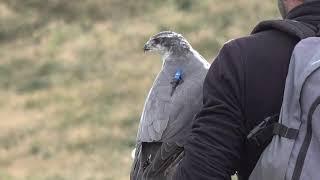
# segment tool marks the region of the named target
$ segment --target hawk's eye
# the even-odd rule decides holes
[[[154,43],[157,44],[159,44],[161,42],[160,39],[154,39]]]

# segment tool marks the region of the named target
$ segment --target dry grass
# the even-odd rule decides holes
[[[140,114],[147,91],[161,64],[158,55],[144,55],[142,51],[143,44],[149,36],[161,30],[174,30],[184,34],[194,47],[210,61],[225,41],[247,34],[257,21],[277,15],[274,3],[251,0],[231,0],[227,2],[219,0],[204,0],[197,2],[189,0],[156,0],[152,1],[134,0],[84,0],[80,2],[75,0],[66,1],[62,0],[49,1],[37,0],[1,0],[0,5],[0,129],[0,179],[9,180],[103,180],[127,180],[131,165],[130,153],[133,147]]]

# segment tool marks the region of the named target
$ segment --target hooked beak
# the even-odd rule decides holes
[[[144,54],[145,53],[151,50],[151,48],[147,45],[149,44],[145,44],[143,50],[144,50]]]

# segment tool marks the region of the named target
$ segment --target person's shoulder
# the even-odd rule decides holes
[[[225,64],[228,66],[236,67],[239,69],[243,69],[243,65],[244,66],[252,64],[256,64],[260,62],[270,62],[277,61],[279,62],[286,61],[286,57],[290,55],[291,51],[295,46],[298,41],[297,39],[287,34],[280,31],[274,30],[268,30],[264,31],[239,38],[230,40],[224,44],[219,53],[213,64]]]
[[[230,41],[226,43],[226,46],[236,46],[242,50],[240,51],[246,51],[253,52],[253,50],[257,49],[261,50],[261,48],[266,49],[282,48],[283,47],[294,46],[298,41],[298,39],[293,37],[286,33],[276,30],[266,30],[268,31],[264,31],[254,34],[253,34],[235,39]]]
[[[221,63],[227,64],[229,66],[231,65],[242,71],[245,67],[250,66],[255,66],[259,64],[278,62],[278,63],[283,62],[284,64],[287,63],[293,49],[298,41],[298,39],[291,36],[285,33],[275,30],[268,30],[231,40],[225,43],[220,52],[221,55],[217,59],[221,61]]]

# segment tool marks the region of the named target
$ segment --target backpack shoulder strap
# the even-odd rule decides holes
[[[285,138],[290,139],[295,139],[298,134],[298,130],[290,128],[278,122],[279,116],[275,115],[267,118],[261,122],[261,123],[251,130],[247,137],[247,139],[257,145],[258,147],[270,142],[270,141],[274,135],[278,135]],[[274,29],[285,33],[297,38],[301,40],[310,37],[317,37],[317,28],[305,23],[287,19],[285,20],[274,20],[264,21],[260,23],[256,26],[252,32],[252,34],[258,33],[260,32]]]
[[[309,24],[293,20],[286,19],[284,20],[272,20],[264,21],[260,23],[256,26],[252,32],[252,34],[268,30],[275,29],[288,34],[296,37],[300,39],[304,39],[309,37],[313,37],[317,36],[317,28],[310,25]]]

